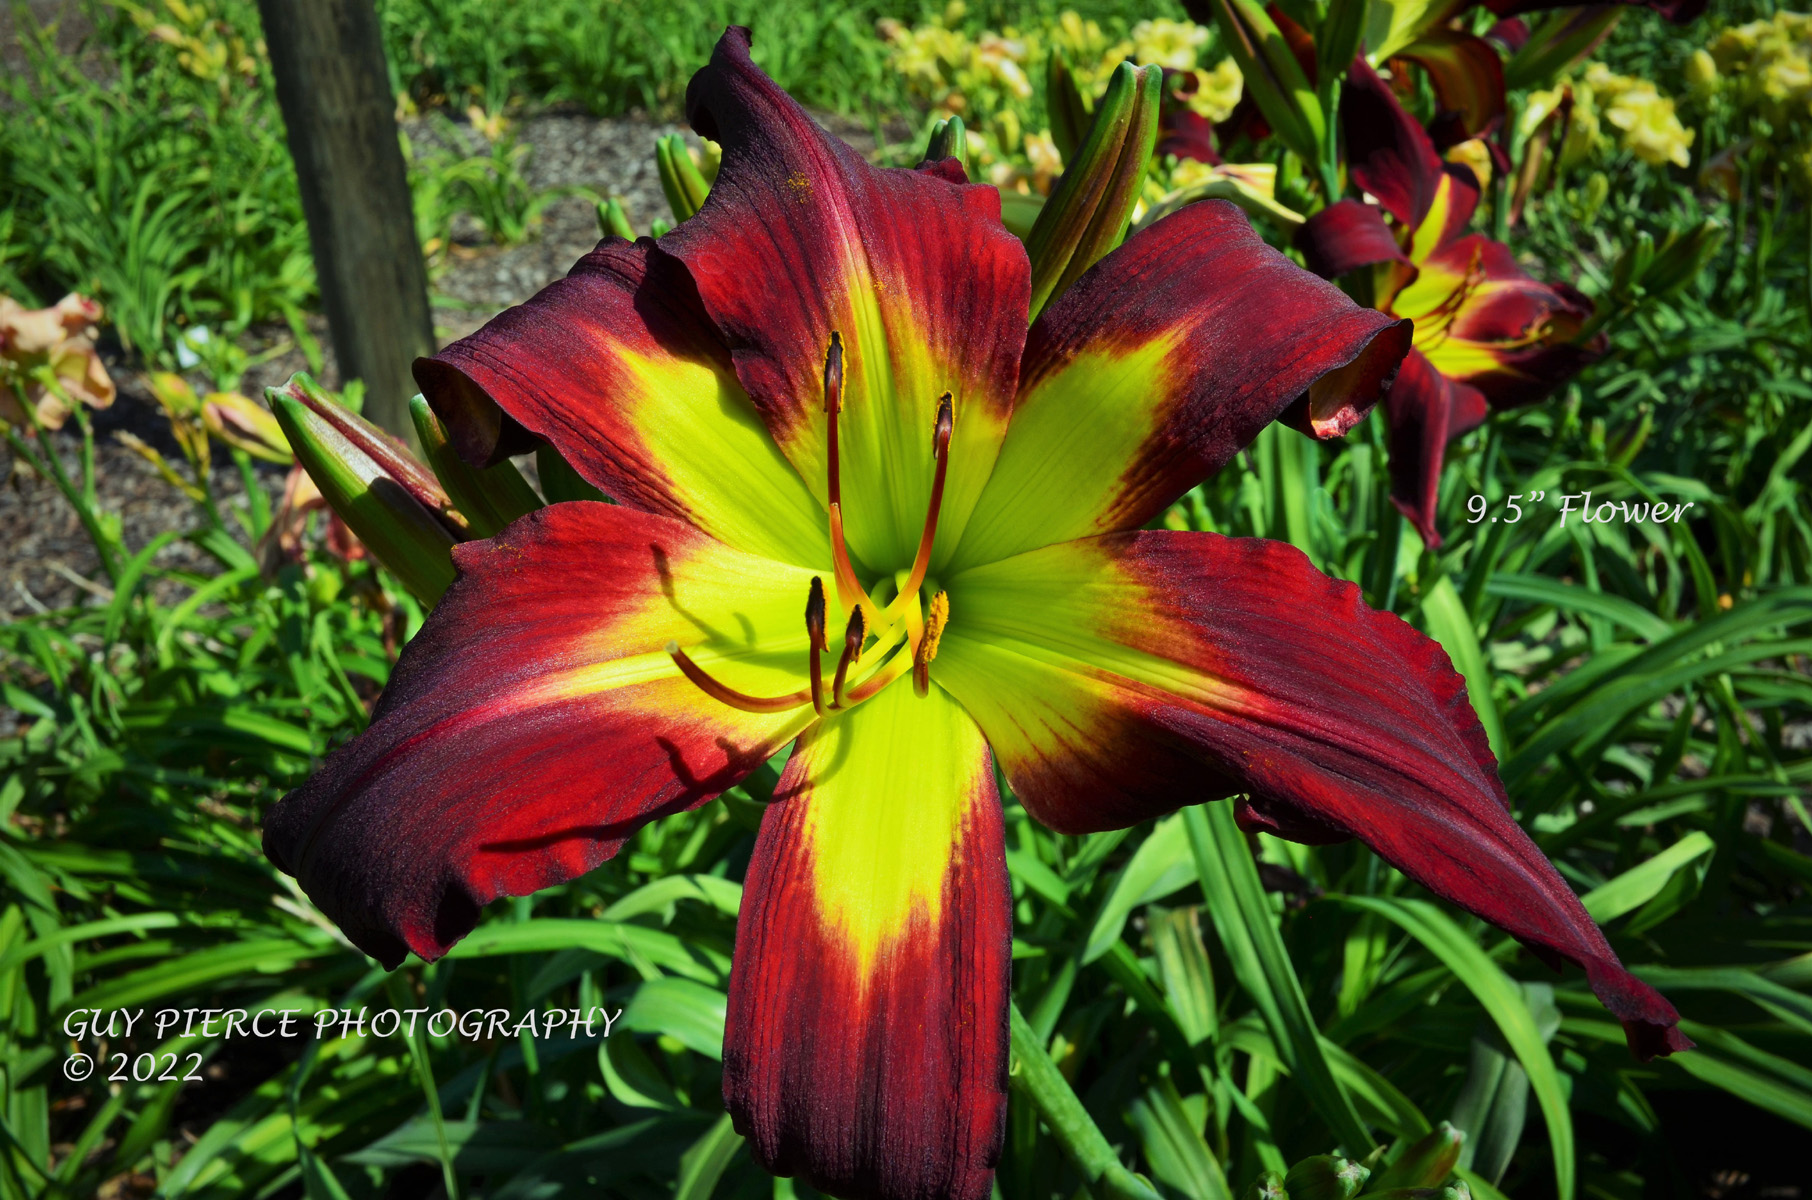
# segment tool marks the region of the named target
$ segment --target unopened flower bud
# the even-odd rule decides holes
[[[635,240],[636,234],[628,219],[625,208],[619,199],[613,197],[597,206],[597,215],[601,235],[621,237],[631,241]]]
[[[966,129],[960,116],[953,116],[936,122],[930,135],[924,157],[926,162],[937,162],[947,158],[956,158],[963,166],[965,173],[969,171],[968,147]]]
[[[1529,39],[1510,57],[1504,69],[1506,87],[1512,89],[1540,88],[1550,86],[1556,78],[1586,59],[1605,40],[1625,11],[1616,5],[1593,5],[1566,10],[1535,27]]]
[[[337,403],[305,375],[297,375],[283,389],[267,388],[266,399],[298,460],[329,505],[381,563],[424,603],[435,603],[455,577],[449,550],[465,536],[464,525],[431,473],[409,455],[399,442]]]
[[[1281,143],[1306,163],[1318,162],[1327,132],[1326,116],[1302,67],[1278,26],[1257,0],[1208,0],[1226,47],[1242,73],[1246,94],[1250,96]]]
[[[1351,1200],[1361,1189],[1370,1175],[1370,1171],[1358,1162],[1340,1156],[1324,1155],[1302,1160],[1291,1167],[1284,1179],[1284,1187],[1292,1200]]]
[[[1072,159],[1086,137],[1092,116],[1089,100],[1083,95],[1061,49],[1052,48],[1047,65],[1047,100],[1053,141],[1065,162]]]
[[[1245,1200],[1290,1200],[1289,1194],[1285,1189],[1283,1176],[1274,1171],[1267,1171],[1258,1178],[1247,1191]]]
[[[1031,314],[1033,318],[1095,262],[1117,247],[1124,236],[1138,202],[1156,140],[1162,89],[1162,68],[1122,64],[1116,69],[1084,141],[1037,218],[1026,244],[1032,267]]]
[[[476,537],[491,537],[515,520],[543,506],[540,499],[508,459],[488,468],[471,467],[453,450],[446,431],[422,395],[417,394],[410,402],[411,417],[428,463]]]
[[[711,187],[699,170],[683,138],[677,135],[661,137],[657,143],[657,162],[662,188],[677,222],[683,222],[697,213],[703,205]]]
[[[1641,279],[1642,287],[1652,296],[1664,296],[1690,283],[1722,245],[1726,232],[1724,227],[1711,220],[1705,220],[1689,232],[1670,232],[1659,249],[1654,254]]]

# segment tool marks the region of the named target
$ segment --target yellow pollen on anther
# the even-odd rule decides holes
[[[913,662],[914,686],[916,693],[922,697],[929,694],[929,665],[936,657],[941,636],[949,617],[949,600],[946,592],[941,590],[933,594],[926,619],[924,631],[915,648]]]

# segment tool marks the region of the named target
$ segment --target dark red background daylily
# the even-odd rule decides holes
[[[1377,201],[1341,200],[1313,216],[1296,235],[1308,267],[1327,278],[1374,266],[1374,296],[1379,308],[1417,320],[1416,342],[1386,400],[1393,499],[1431,547],[1442,543],[1435,515],[1446,444],[1483,423],[1489,412],[1537,403],[1601,355],[1607,343],[1602,334],[1581,344],[1572,337],[1593,312],[1592,301],[1566,283],[1544,284],[1519,267],[1508,245],[1466,231],[1479,202],[1479,187],[1470,167],[1443,162],[1429,134],[1406,112],[1390,88],[1361,57],[1352,64],[1342,102],[1342,124],[1353,183]]]

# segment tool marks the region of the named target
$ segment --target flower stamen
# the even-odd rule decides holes
[[[949,613],[949,603],[947,593],[939,589],[932,597],[923,635],[918,639],[913,655],[913,673],[915,693],[921,697],[927,696],[929,689],[929,665],[936,657],[942,633],[947,622]]]
[[[756,697],[729,687],[710,675],[695,663],[675,642],[670,640],[666,646],[666,651],[688,680],[708,695],[729,706],[752,713],[770,713],[786,711],[812,702],[811,693],[803,691],[775,697]]]
[[[810,645],[808,651],[811,701],[818,716],[824,716],[826,711],[820,655],[827,650],[826,631],[826,604],[821,578],[814,576],[811,583],[805,617]]]
[[[866,624],[862,608],[858,607],[852,611],[846,630],[844,649],[834,675],[832,706],[838,708],[844,707],[844,693],[849,671],[860,657],[862,645],[866,637]]]

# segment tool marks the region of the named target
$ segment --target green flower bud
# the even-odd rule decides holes
[[[1289,1193],[1285,1190],[1284,1177],[1274,1171],[1267,1171],[1256,1180],[1247,1191],[1245,1200],[1290,1200]]]
[[[414,426],[431,468],[467,522],[474,537],[490,537],[521,516],[542,507],[541,500],[512,464],[506,460],[488,468],[472,468],[453,450],[444,427],[419,393],[409,403]]]
[[[620,201],[614,197],[597,206],[597,214],[601,235],[621,237],[633,241],[637,236],[627,217],[626,211]]]
[[[1601,171],[1595,171],[1587,178],[1584,200],[1584,212],[1582,216],[1582,224],[1588,224],[1594,220],[1608,198],[1609,186],[1608,177]]]
[[[1565,72],[1586,59],[1605,39],[1620,19],[1624,10],[1614,4],[1558,10],[1534,26],[1529,39],[1507,62],[1504,71],[1506,88],[1521,89],[1546,87]]]
[[[1375,1190],[1434,1187],[1447,1179],[1458,1162],[1465,1134],[1444,1120],[1430,1133],[1405,1149],[1378,1177],[1374,1185]]]
[[[1123,63],[1115,71],[1085,139],[1040,213],[1026,244],[1032,267],[1031,314],[1033,318],[1092,265],[1121,243],[1129,226],[1155,148],[1163,69]]]
[[[1301,1160],[1290,1168],[1284,1179],[1284,1187],[1292,1200],[1353,1200],[1371,1174],[1361,1163],[1340,1156],[1324,1155]]]
[[[968,151],[966,129],[960,116],[953,116],[946,120],[940,119],[933,127],[924,156],[925,160],[934,162],[949,158],[956,158],[961,162],[966,174],[969,169]]]
[[[449,516],[451,509],[433,476],[389,438],[389,445],[374,444],[369,432],[388,438],[374,427],[359,429],[362,419],[336,404],[304,376],[297,376],[283,389],[267,389],[266,398],[296,457],[335,512],[388,570],[424,603],[434,604],[455,578],[449,550],[465,533]],[[400,470],[389,469],[400,458],[408,463]]]
[[[1047,63],[1047,100],[1053,140],[1065,162],[1072,160],[1087,134],[1092,116],[1091,106],[1083,94],[1061,51],[1053,47]]]
[[[1325,17],[1315,36],[1318,74],[1322,80],[1343,76],[1359,50],[1365,30],[1369,0],[1329,0]]]
[[[332,426],[345,439],[400,485],[414,499],[432,513],[459,541],[468,536],[468,526],[431,470],[418,460],[403,442],[342,403],[306,373],[296,373],[282,389],[266,389],[267,403],[276,394],[286,395]]]
[[[699,212],[711,188],[694,162],[683,138],[677,135],[661,137],[657,143],[657,163],[662,187],[674,215],[676,223],[684,221]]]
[[[1721,225],[1707,219],[1685,234],[1673,230],[1668,234],[1659,250],[1655,252],[1641,278],[1641,285],[1651,295],[1659,297],[1670,293],[1691,282],[1721,247],[1726,231]]]
[[[1209,0],[1226,46],[1241,71],[1245,88],[1282,144],[1307,163],[1318,163],[1327,133],[1326,116],[1296,57],[1262,3],[1251,0]]]

